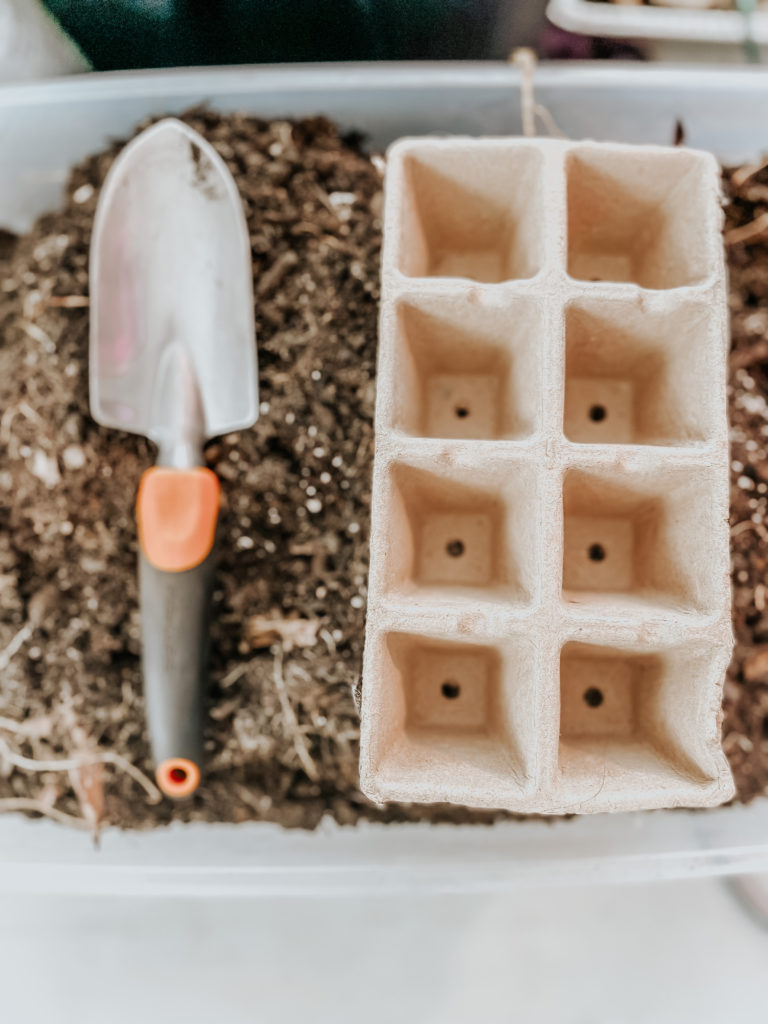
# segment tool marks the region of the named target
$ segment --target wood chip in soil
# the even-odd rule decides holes
[[[99,189],[121,144],[81,162],[72,172],[63,208],[40,218],[27,236],[0,235],[0,809],[33,809],[93,828],[95,823],[143,829],[172,821],[274,821],[288,827],[314,828],[326,814],[344,825],[360,820],[488,823],[510,815],[444,806],[372,805],[358,790],[359,721],[354,695],[360,680],[366,596],[383,163],[325,119],[274,121],[197,110],[183,118],[211,141],[236,177],[247,216],[252,249],[262,411],[254,429],[212,441],[205,456],[224,484],[221,554],[212,619],[211,702],[206,728],[206,776],[199,792],[188,802],[158,801],[126,764],[151,777],[140,676],[134,502],[139,476],[154,460],[149,442],[95,425],[87,410],[88,242]],[[733,538],[736,651],[726,687],[724,741],[742,801],[768,790],[768,529],[763,524],[768,486],[768,237],[728,245],[734,339],[730,399],[733,428]],[[741,228],[768,212],[768,172],[763,168],[731,194],[726,228]],[[18,760],[97,759],[110,760],[97,770],[33,771]]]

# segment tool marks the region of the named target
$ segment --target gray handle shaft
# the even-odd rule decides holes
[[[171,759],[186,759],[199,766],[202,755],[202,724],[208,679],[207,665],[208,655],[209,609],[213,579],[214,556],[211,552],[201,564],[189,570],[178,572],[163,571],[152,565],[144,554],[140,552],[139,577],[143,643],[142,655],[146,708],[153,756],[156,766]]]

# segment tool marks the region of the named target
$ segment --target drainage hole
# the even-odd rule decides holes
[[[450,557],[457,558],[463,555],[465,548],[464,543],[458,539],[449,541],[446,545],[446,551]]]
[[[441,692],[444,697],[452,700],[458,698],[460,694],[460,688],[459,684],[453,681],[445,681],[441,687]]]
[[[600,543],[595,543],[589,547],[588,552],[589,559],[596,562],[600,562],[604,560],[606,556],[605,548]]]
[[[594,422],[601,422],[607,417],[607,411],[603,405],[595,404],[589,409],[589,417]]]
[[[466,418],[469,414],[469,408],[462,406],[458,406],[455,410],[456,416],[461,419]]]
[[[187,777],[187,772],[183,768],[177,767],[172,769],[169,774],[172,781],[178,783],[182,783],[186,781]]]
[[[589,687],[584,694],[584,702],[591,708],[597,708],[603,703],[604,697],[602,691],[595,687]]]

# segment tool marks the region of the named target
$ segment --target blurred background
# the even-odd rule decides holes
[[[321,0],[85,0],[0,0],[0,81],[90,69],[101,71],[186,66],[331,61],[504,60],[516,46],[532,47],[543,60],[591,59],[654,60],[683,62],[756,63],[768,53],[768,17],[757,0]]]
[[[8,80],[92,68],[99,71],[159,67],[322,61],[500,60],[520,45],[534,48],[541,59],[632,59],[754,61],[760,56],[751,18],[751,0],[680,0],[676,11],[673,0],[654,0],[654,5],[638,0],[349,0],[155,0],[0,0],[0,78]],[[732,4],[730,24],[701,23],[701,12],[723,14],[722,4]]]
[[[548,1024],[699,1024],[737,1018],[763,1019],[768,941],[766,878],[728,880],[714,878],[661,884],[559,888],[492,894],[327,900],[136,900],[95,897],[3,896],[0,900],[0,977],[7,1019],[81,1024],[181,1018],[188,1024],[220,1019],[226,1024],[255,1021],[389,1021],[396,1015],[411,1023],[540,1021]],[[761,12],[744,0],[658,0],[406,0],[0,0],[0,81],[28,80],[67,73],[185,66],[320,61],[505,60],[515,47],[531,46],[542,60],[653,60],[755,64],[765,55]]]

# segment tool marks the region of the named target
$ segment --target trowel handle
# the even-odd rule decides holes
[[[136,502],[140,550],[139,573],[140,607],[142,622],[142,658],[147,716],[158,785],[167,796],[178,798],[190,795],[199,784],[202,749],[202,720],[207,678],[209,611],[213,574],[213,549],[220,502],[220,484],[214,473],[206,468],[177,469],[156,466],[143,474]]]

